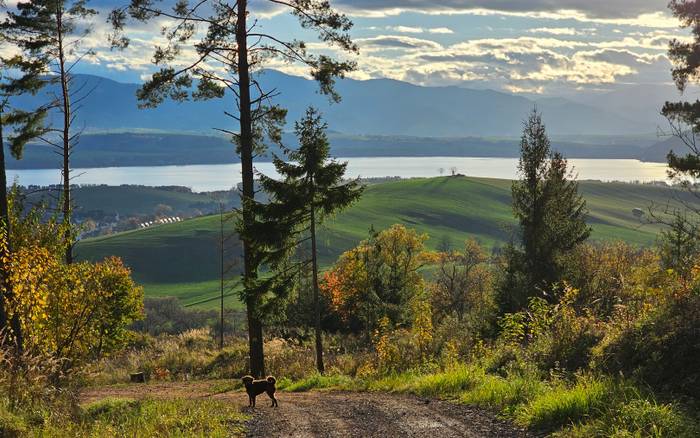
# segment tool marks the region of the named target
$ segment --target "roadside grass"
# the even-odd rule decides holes
[[[613,403],[614,385],[607,379],[600,380],[590,377],[579,377],[572,386],[563,383],[550,386],[546,391],[542,391],[516,408],[514,412],[514,419],[517,424],[536,430],[543,430],[548,431],[580,421],[584,421],[597,414],[602,414],[607,403]]]
[[[0,409],[0,436],[38,436],[50,438],[67,436],[92,438],[111,437],[134,437],[138,436],[159,437],[230,437],[243,436],[245,432],[245,421],[249,418],[229,403],[210,400],[188,400],[184,399],[166,400],[139,400],[110,398],[102,400],[79,408],[70,416],[53,416],[49,415],[44,418],[37,418],[28,411],[23,417]]]
[[[292,381],[288,379],[282,379],[278,382],[277,387],[282,390],[289,392],[304,392],[315,389],[331,388],[337,390],[358,390],[357,382],[349,376],[336,374],[332,375],[314,374],[310,376],[296,381]]]
[[[312,375],[296,381],[283,380],[279,388],[286,391],[297,392],[321,389],[394,393],[405,393],[451,400],[466,404],[480,406],[496,412],[501,417],[537,433],[553,434],[560,437],[688,437],[700,436],[700,420],[679,405],[661,403],[629,381],[590,374],[574,376],[568,379],[557,377],[545,381],[534,375],[513,374],[505,377],[491,374],[478,364],[458,364],[448,369],[433,373],[407,371],[399,373],[377,374],[362,378],[339,375]]]

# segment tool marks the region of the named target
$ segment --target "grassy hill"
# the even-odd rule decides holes
[[[370,185],[359,203],[328,222],[322,230],[320,253],[323,265],[330,265],[342,252],[351,248],[367,236],[370,225],[379,231],[397,222],[431,235],[427,246],[434,248],[447,237],[455,247],[468,238],[475,238],[485,245],[493,248],[506,242],[515,223],[511,210],[510,181],[461,177],[446,177],[429,179],[416,179]],[[132,269],[136,280],[146,285],[146,295],[159,296],[171,295],[180,297],[184,303],[206,307],[217,305],[213,300],[218,294],[220,220],[218,216],[208,216],[178,223],[86,240],[79,243],[76,253],[79,258],[94,260],[110,255],[121,256]],[[615,183],[581,182],[581,190],[588,204],[594,240],[623,240],[638,245],[651,245],[655,240],[660,228],[642,224],[632,213],[634,208],[646,209],[651,203],[664,204],[671,198],[682,194],[669,188],[646,185]],[[228,253],[231,263],[240,258],[240,247],[233,246]],[[232,224],[226,226],[226,233],[232,233]],[[228,299],[231,306],[235,305],[235,296]]]

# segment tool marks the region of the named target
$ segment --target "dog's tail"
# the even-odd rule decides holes
[[[271,376],[267,377],[267,382],[274,385],[276,382],[276,381],[275,377]]]

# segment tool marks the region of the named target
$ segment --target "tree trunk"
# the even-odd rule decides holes
[[[312,201],[311,206],[310,227],[312,251],[312,269],[314,309],[315,331],[315,338],[316,360],[317,369],[322,375],[324,372],[322,336],[321,323],[321,309],[319,291],[317,255],[315,220],[315,209]]]
[[[7,252],[11,254],[11,234],[8,199],[6,169],[4,143],[4,135],[2,121],[3,112],[0,109],[0,219],[4,224],[7,238],[6,247]],[[5,301],[10,301],[13,297],[13,292],[12,285],[7,281],[9,274],[9,268],[5,262],[5,257],[0,257],[0,331],[8,328],[7,312],[5,306]],[[23,349],[23,339],[20,319],[18,314],[14,313],[10,323],[12,333],[14,337],[15,352],[21,356]]]
[[[253,143],[250,86],[250,76],[247,46],[247,0],[238,0],[236,38],[238,46],[238,70],[239,76],[240,154],[242,173],[242,217],[244,229],[249,229],[255,220],[249,204],[254,201],[254,194]],[[245,236],[243,240],[244,276],[243,281],[245,290],[249,337],[250,369],[253,376],[262,378],[265,372],[263,344],[262,323],[258,314],[259,298],[257,292],[250,290],[257,278],[256,268],[253,264],[252,249],[251,242]]]
[[[57,24],[58,46],[61,88],[62,94],[62,108],[63,114],[62,151],[63,165],[62,169],[63,185],[62,204],[63,222],[66,227],[65,234],[65,262],[70,265],[73,261],[73,255],[72,253],[73,245],[70,226],[71,224],[71,203],[70,180],[70,155],[71,151],[70,142],[71,108],[68,73],[65,66],[65,57],[63,41],[62,10],[60,4],[57,7]]]

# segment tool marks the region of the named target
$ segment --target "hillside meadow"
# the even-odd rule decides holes
[[[325,224],[322,231],[320,253],[322,265],[330,266],[341,253],[352,248],[367,236],[370,227],[380,231],[398,222],[430,236],[427,245],[431,250],[447,243],[456,248],[466,239],[474,238],[487,248],[498,248],[509,240],[515,222],[511,208],[510,181],[457,176],[436,178],[403,180],[368,185],[365,193],[358,203]],[[77,257],[86,260],[98,260],[111,255],[120,256],[132,270],[134,278],[145,286],[146,296],[177,296],[184,305],[211,308],[218,307],[220,258],[220,216],[212,215],[147,229],[132,231],[81,241],[76,249]],[[593,229],[592,240],[597,241],[622,240],[637,246],[649,246],[656,240],[660,227],[634,215],[633,210],[637,208],[647,211],[651,205],[662,207],[679,199],[694,202],[684,193],[669,187],[653,185],[583,181],[579,186],[590,210],[589,221]],[[235,239],[228,239],[226,265],[235,271],[240,250]],[[240,305],[234,292],[227,291],[226,305],[236,309]],[[233,235],[233,221],[226,221],[225,235]]]

